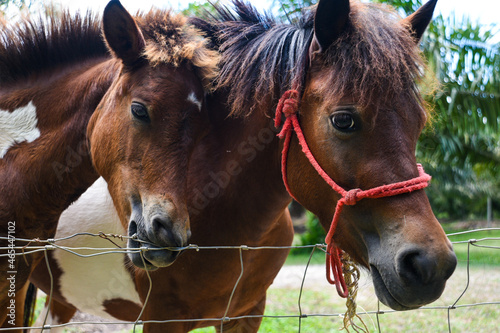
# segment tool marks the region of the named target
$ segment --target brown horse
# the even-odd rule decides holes
[[[147,241],[142,246],[148,248],[185,246],[190,235],[189,219],[186,201],[186,173],[189,157],[196,141],[202,136],[208,119],[204,103],[205,89],[217,71],[218,53],[205,47],[205,40],[183,17],[164,12],[152,12],[134,20],[118,1],[111,1],[104,13],[102,41],[100,21],[91,16],[70,18],[69,14],[54,15],[38,23],[27,20],[14,27],[2,26],[0,51],[0,212],[2,247],[27,245],[11,238],[53,238],[60,214],[96,180],[99,173],[105,177],[120,219],[138,237],[129,242]],[[23,289],[33,266],[44,254],[27,255],[20,258],[9,252],[1,256],[10,258],[0,263],[0,313],[6,327],[19,326],[23,315]],[[131,260],[138,265],[148,268],[171,265],[179,252],[163,251],[146,251],[143,258],[137,253],[130,253]]]
[[[270,18],[259,15],[251,6],[235,0],[236,14],[217,6],[220,18],[208,21],[193,19],[193,23],[208,34],[221,52],[220,72],[217,90],[207,100],[211,129],[205,138],[197,143],[188,167],[188,201],[193,243],[202,246],[286,246],[291,244],[293,231],[287,208],[290,198],[283,183],[280,165],[283,142],[276,137],[271,118],[281,95],[290,89],[296,89],[295,100],[283,100],[290,118],[299,105],[297,120],[309,147],[308,156],[313,156],[325,174],[335,181],[336,189],[356,189],[348,197],[340,195],[321,177],[303,152],[295,135],[291,137],[285,160],[287,185],[292,195],[319,217],[325,228],[329,229],[333,216],[338,215],[332,243],[347,252],[359,263],[371,271],[377,294],[382,302],[397,310],[416,308],[438,299],[457,263],[450,243],[432,212],[423,188],[428,178],[416,167],[415,152],[417,139],[428,118],[417,85],[424,67],[417,44],[432,16],[436,1],[432,0],[403,21],[391,10],[385,7],[345,0],[320,0],[319,4],[305,12],[302,21],[295,25],[278,24]],[[257,332],[265,306],[266,292],[287,256],[288,249],[242,252],[244,270],[240,276],[240,252],[216,249],[187,252],[171,266],[151,272],[153,292],[144,310],[141,320],[173,320],[167,323],[146,323],[144,332],[185,332],[200,327],[216,325],[218,332]],[[119,319],[135,320],[141,308],[123,300],[110,299],[100,305],[104,312]],[[128,277],[142,302],[148,293],[149,283],[144,274],[137,272]],[[69,295],[64,306],[73,309],[80,306],[75,297]],[[89,294],[105,293],[113,287],[101,285],[101,289],[89,289]],[[335,204],[340,201],[351,204],[335,215]],[[240,277],[239,284],[227,308],[234,284]],[[233,318],[216,323],[209,318]],[[62,274],[72,275],[70,269],[63,268]],[[106,275],[107,282],[116,276]]]

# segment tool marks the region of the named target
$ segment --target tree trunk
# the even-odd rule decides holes
[[[487,200],[487,226],[489,229],[492,225],[493,216],[492,211],[492,201],[491,197],[488,197]]]

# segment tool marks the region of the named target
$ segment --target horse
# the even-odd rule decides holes
[[[328,233],[327,267],[337,272],[328,278],[336,284],[340,295],[345,296],[339,256],[342,251],[371,273],[377,296],[381,302],[396,310],[407,310],[420,307],[439,298],[456,266],[456,259],[451,244],[433,213],[424,190],[430,178],[416,162],[415,153],[417,139],[430,116],[417,87],[425,66],[417,44],[432,17],[436,1],[430,0],[413,14],[402,20],[390,7],[345,0],[320,0],[318,4],[304,11],[302,19],[295,24],[278,23],[272,17],[261,15],[249,4],[234,0],[234,12],[216,4],[217,15],[207,19],[192,18],[191,22],[206,34],[221,56],[215,90],[207,98],[209,129],[207,135],[195,145],[187,170],[189,216],[192,234],[191,242],[201,247],[213,246],[211,250],[187,251],[170,266],[150,272],[151,285],[144,273],[118,277],[108,272],[96,257],[93,270],[103,274],[102,281],[125,281],[142,302],[142,311],[136,301],[100,299],[99,311],[119,319],[144,321],[144,332],[186,332],[200,327],[215,326],[217,332],[257,332],[264,312],[267,290],[286,258],[293,238],[293,228],[287,207],[293,197],[316,215]],[[51,265],[58,268],[54,282],[57,287],[59,277],[73,283],[73,288],[53,289],[54,295],[59,294],[52,318],[67,320],[84,301],[70,294],[86,282],[67,266]],[[222,246],[275,247],[257,251],[221,250]],[[87,295],[110,294],[111,285],[96,288],[93,283]],[[102,228],[89,215],[85,223],[96,230]]]
[[[100,20],[92,15],[53,14],[39,22],[27,18],[16,26],[2,26],[0,52],[0,211],[2,243],[9,259],[1,262],[0,313],[5,327],[22,327],[24,293],[31,270],[44,255],[40,252],[16,258],[14,251],[26,245],[46,245],[38,240],[54,237],[60,214],[101,175],[105,178],[120,220],[133,231],[136,237],[128,242],[150,249],[142,255],[137,252],[129,254],[132,262],[147,269],[171,265],[179,251],[153,250],[170,246],[185,246],[191,234],[186,201],[187,165],[196,141],[203,137],[208,117],[205,105],[205,95],[217,70],[218,52],[206,48],[206,40],[184,18],[165,11],[155,11],[134,19],[118,1],[111,1],[106,8],[102,22],[102,38]],[[18,239],[34,239],[30,244]]]

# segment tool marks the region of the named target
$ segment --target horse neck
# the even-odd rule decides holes
[[[48,79],[32,81],[24,87],[18,84],[17,89],[0,92],[0,109],[15,110],[30,103],[36,108],[37,126],[41,135],[31,143],[24,142],[7,153],[0,161],[0,221],[10,220],[15,221],[20,228],[38,226],[33,231],[38,237],[41,232],[50,234],[54,232],[55,223],[30,223],[26,221],[35,220],[39,222],[57,220],[61,212],[96,180],[98,176],[92,166],[86,135],[87,125],[92,114],[117,73],[117,66],[104,58],[94,62],[80,65],[74,70],[63,70]],[[40,226],[47,230],[39,231]],[[31,236],[31,232],[27,231],[27,236]]]

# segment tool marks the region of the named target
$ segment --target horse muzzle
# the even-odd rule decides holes
[[[148,221],[141,216],[139,219],[130,219],[128,233],[131,238],[128,240],[129,253],[129,257],[134,265],[142,269],[149,270],[155,270],[161,267],[167,267],[174,263],[177,258],[182,252],[182,248],[186,246],[191,235],[189,228],[189,221],[185,219],[177,222],[165,214],[156,214]]]
[[[456,257],[451,248],[447,251],[441,251],[441,253],[434,253],[424,248],[408,245],[399,250],[393,258],[395,260],[388,260],[382,256],[376,256],[376,260],[370,263],[370,268],[375,289],[377,296],[381,302],[395,310],[408,310],[418,308],[434,301],[440,297],[445,287],[446,281],[453,273],[457,263]]]

